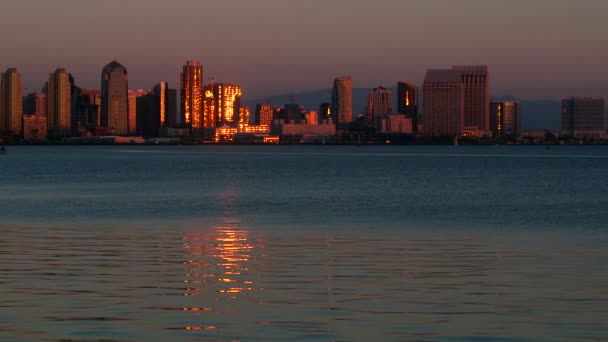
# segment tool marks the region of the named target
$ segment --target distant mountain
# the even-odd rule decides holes
[[[520,102],[522,119],[521,130],[527,130],[553,128],[557,128],[561,127],[561,100],[523,100],[508,96],[502,97],[492,97],[492,100],[515,100]],[[259,103],[271,102],[275,106],[282,106],[285,104],[293,102],[303,105],[306,109],[315,111],[319,110],[319,105],[324,102],[331,102],[331,89],[323,89],[321,90],[309,91],[290,94],[286,94],[268,97],[263,99],[245,100],[244,103],[250,106],[253,112],[255,109],[255,105]],[[373,88],[355,88],[353,91],[353,108],[354,114],[364,113],[367,105],[367,95]],[[396,110],[396,87],[392,87],[394,107]]]

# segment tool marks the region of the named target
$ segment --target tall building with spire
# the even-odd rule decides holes
[[[10,68],[6,70],[6,72],[0,74],[0,137],[7,135],[20,135],[21,131],[21,119],[23,108],[23,88],[21,75],[16,68]]]
[[[490,127],[490,99],[489,76],[488,67],[484,65],[478,66],[455,66],[451,68],[460,74],[464,90],[464,108],[463,133],[473,135],[488,135]]]
[[[462,134],[462,125],[464,118],[464,90],[461,75],[458,71],[449,69],[447,70],[428,70],[426,74],[423,86],[423,130],[426,135],[433,136],[458,136]]]
[[[107,65],[102,69],[101,80],[101,94],[102,98],[101,113],[101,117],[102,125],[106,127],[115,134],[124,136],[129,135],[129,126],[128,93],[128,74],[126,68],[114,60]]]
[[[417,133],[418,117],[418,98],[419,96],[418,91],[418,87],[412,83],[408,82],[398,82],[397,87],[397,109],[398,113],[405,115],[407,117],[412,119],[413,131]]]
[[[353,121],[352,98],[352,76],[342,76],[334,80],[332,95],[332,108],[331,112],[337,124],[346,124]]]
[[[49,82],[45,85],[47,104],[47,114],[48,136],[55,139],[66,138],[70,136],[71,120],[71,89],[70,74],[63,68],[57,68],[49,77]]]
[[[195,130],[200,130],[204,127],[206,127],[204,121],[204,104],[203,81],[203,68],[200,62],[196,60],[190,60],[186,62],[180,75],[181,103],[181,123],[187,127],[190,127]]]
[[[368,124],[371,124],[379,122],[379,118],[385,115],[391,114],[393,112],[392,99],[392,91],[384,87],[373,88],[372,92],[368,93],[368,101],[366,117]]]

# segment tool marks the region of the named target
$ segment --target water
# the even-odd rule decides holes
[[[0,161],[0,341],[147,341],[198,340],[241,341],[301,340],[320,341],[582,341],[608,339],[608,177],[608,149],[600,147],[353,147],[287,146],[101,147],[13,147]]]

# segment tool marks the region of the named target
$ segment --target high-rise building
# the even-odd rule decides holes
[[[418,116],[418,102],[419,100],[418,87],[413,84],[409,82],[398,82],[397,89],[397,103],[398,113],[405,115],[407,117],[412,119],[412,124],[413,132],[417,132]]]
[[[346,124],[353,121],[352,98],[352,76],[342,76],[334,80],[332,95],[332,107],[331,111],[337,124]]]
[[[23,113],[25,115],[37,115],[43,117],[47,116],[46,93],[30,93],[24,98]]]
[[[460,73],[456,70],[428,70],[423,85],[423,130],[426,135],[435,136],[453,136],[461,135],[464,109],[464,91]]]
[[[520,114],[519,103],[514,101],[503,101],[499,102],[490,102],[490,126],[493,136],[497,137],[512,136],[510,137],[519,136]]]
[[[101,76],[101,93],[102,97],[101,116],[102,125],[107,127],[109,131],[117,135],[127,136],[130,132],[128,102],[128,74],[126,68],[114,60],[103,68]]]
[[[366,117],[367,123],[371,125],[378,122],[382,116],[390,114],[393,112],[392,103],[392,94],[391,90],[384,87],[373,88],[372,92],[368,93],[368,101]]]
[[[44,140],[47,136],[47,118],[44,116],[33,114],[24,114],[22,117],[22,138],[27,141]]]
[[[6,72],[0,74],[0,138],[5,135],[19,136],[21,132],[21,119],[23,108],[23,88],[21,75],[16,68],[10,68],[6,70]]]
[[[321,122],[326,123],[333,123],[334,121],[332,113],[332,105],[326,102],[321,104],[319,110],[319,114]]]
[[[240,86],[232,84],[222,83],[215,83],[212,87],[207,89],[212,89],[213,103],[213,119],[217,127],[226,126],[236,127],[240,121],[239,117],[241,108],[240,99],[242,94]]]
[[[606,132],[604,115],[605,107],[605,102],[603,98],[581,97],[574,97],[562,100],[562,130],[566,131],[565,133],[571,136],[586,137],[593,137],[601,135]]]
[[[464,89],[464,108],[463,133],[480,136],[489,134],[489,100],[490,96],[489,79],[490,79],[487,66],[454,66],[452,69],[460,73]]]
[[[153,87],[152,91],[137,98],[137,133],[147,138],[159,136],[159,129],[162,127],[169,127],[167,120],[168,117],[176,116],[175,102],[176,91],[173,89],[169,89],[167,82],[160,82]]]
[[[203,104],[204,128],[213,128],[217,127],[215,106],[214,84],[204,86],[204,99]]]
[[[99,127],[101,124],[101,94],[99,90],[82,90],[80,100],[78,101],[79,111],[82,112],[88,113],[87,118],[88,126],[90,129]]]
[[[70,136],[71,120],[71,87],[70,74],[63,68],[57,68],[54,73],[50,74],[48,83],[45,85],[47,104],[47,114],[48,136],[57,139],[66,138]]]
[[[240,106],[239,113],[238,123],[240,124],[244,124],[248,125],[250,124],[251,116],[250,107],[248,106]]]
[[[180,75],[181,93],[181,122],[184,126],[189,127],[196,131],[203,129],[203,127],[207,127],[204,122],[204,111],[203,74],[203,68],[200,62],[195,60],[191,60],[186,62]]]
[[[129,135],[134,135],[141,134],[141,122],[138,122],[138,115],[139,111],[138,104],[138,98],[147,95],[151,93],[151,89],[138,89],[136,90],[128,90],[129,125]]]
[[[266,103],[262,104],[257,104],[256,107],[254,122],[255,125],[270,125],[273,119],[274,114],[274,110],[271,103]]]

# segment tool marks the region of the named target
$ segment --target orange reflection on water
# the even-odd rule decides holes
[[[236,220],[226,220],[225,224],[214,229],[207,230],[193,233],[181,238],[183,247],[186,254],[184,263],[185,271],[185,278],[183,282],[188,285],[182,296],[187,297],[203,295],[209,296],[211,292],[215,293],[230,294],[231,298],[236,298],[235,294],[254,290],[253,280],[245,278],[249,270],[248,264],[251,259],[251,254],[255,247],[250,241],[249,230],[239,228],[240,221]]]

